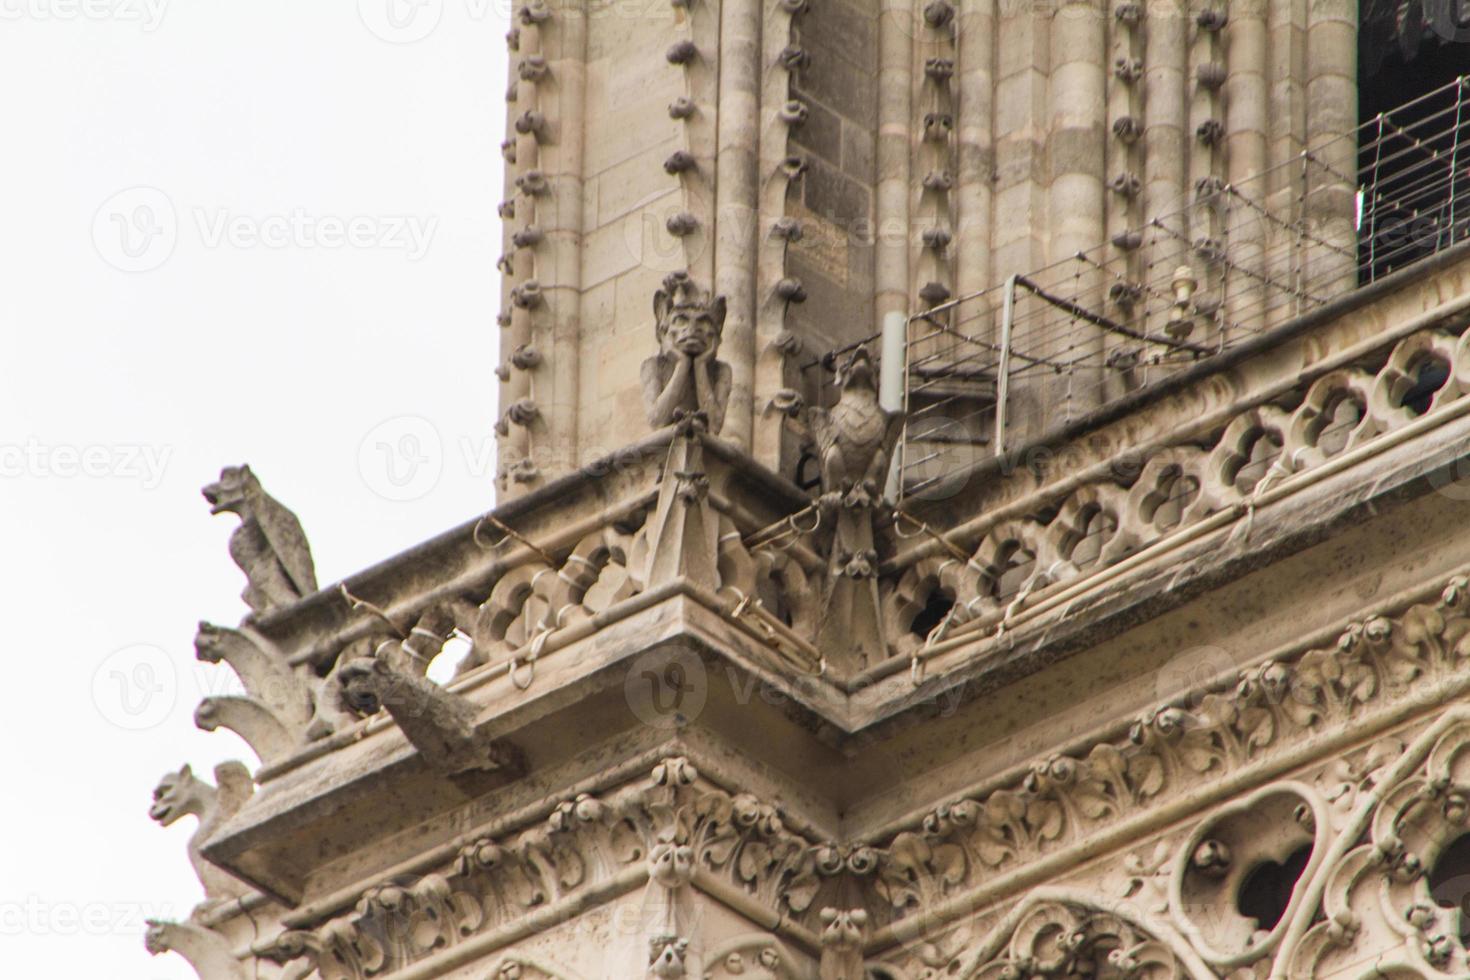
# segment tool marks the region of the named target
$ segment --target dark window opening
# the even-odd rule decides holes
[[[1429,357],[1418,364],[1415,373],[1415,382],[1404,395],[1401,400],[1401,404],[1416,416],[1426,414],[1431,407],[1434,396],[1449,381],[1450,371],[1448,363],[1438,357]]]
[[[1237,899],[1237,908],[1242,916],[1255,920],[1259,929],[1267,931],[1273,930],[1281,921],[1290,903],[1293,891],[1311,856],[1312,845],[1303,845],[1291,854],[1284,863],[1264,862],[1252,870],[1243,881]]]
[[[1442,851],[1430,871],[1427,881],[1431,896],[1437,905],[1446,910],[1458,910],[1460,914],[1460,937],[1463,942],[1470,941],[1470,833],[1458,838]]]
[[[925,639],[935,628],[949,616],[955,605],[955,599],[940,589],[935,589],[929,596],[923,609],[915,616],[910,628],[912,633]]]

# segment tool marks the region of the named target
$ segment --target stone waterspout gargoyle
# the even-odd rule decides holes
[[[659,353],[642,362],[641,379],[648,423],[655,428],[667,427],[694,413],[703,415],[710,434],[718,434],[722,428],[734,378],[730,365],[716,359],[726,314],[725,297],[710,297],[685,274],[677,273],[666,278],[663,287],[655,293],[654,308]]]
[[[885,658],[877,573],[878,559],[873,530],[874,511],[882,505],[891,454],[901,428],[902,413],[884,410],[879,403],[877,377],[869,350],[860,346],[850,354],[837,371],[838,403],[830,408],[810,408],[807,424],[820,466],[821,492],[817,505],[831,536],[830,555],[817,645],[828,660],[856,670]]]
[[[370,657],[356,657],[338,665],[334,673],[350,707],[367,716],[385,708],[430,767],[451,776],[474,771],[520,770],[522,757],[514,747],[476,731],[474,703],[395,662],[388,647]]]
[[[212,514],[229,512],[237,515],[242,522],[229,539],[230,556],[246,575],[248,585],[241,595],[255,617],[280,608],[316,591],[317,585],[309,545],[299,520],[292,512],[266,493],[248,465],[223,468],[218,481],[203,488],[202,493],[210,505]]]
[[[247,970],[245,964],[235,956],[228,939],[220,933],[193,922],[183,923],[154,920],[148,920],[144,946],[155,957],[172,951],[183,957],[201,980],[247,980]]]
[[[246,689],[244,695],[207,696],[196,709],[195,722],[200,728],[211,731],[223,727],[238,733],[258,755],[263,765],[272,765],[308,741],[308,727],[315,716],[313,692],[306,676],[293,670],[282,653],[252,629],[235,630],[201,622],[195,637],[196,658],[207,663],[228,663]]]
[[[194,910],[196,916],[224,902],[242,897],[249,891],[247,886],[204,858],[200,850],[216,829],[241,809],[254,792],[254,783],[248,770],[240,762],[226,762],[215,768],[217,787],[193,775],[191,767],[186,765],[176,772],[165,775],[154,790],[149,816],[165,828],[188,814],[198,818],[198,826],[188,845],[190,860],[205,891],[206,901]]]

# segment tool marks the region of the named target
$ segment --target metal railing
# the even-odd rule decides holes
[[[1289,161],[1234,183],[1208,177],[1198,182],[1184,206],[1151,217],[1143,227],[1038,269],[920,312],[908,319],[904,400],[908,417],[899,453],[900,494],[918,494],[964,463],[954,446],[974,456],[1003,452],[1047,433],[1162,377],[1468,238],[1470,222],[1470,75],[1367,121],[1353,133],[1305,150]]]

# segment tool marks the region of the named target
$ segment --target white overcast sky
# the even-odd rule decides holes
[[[237,623],[243,579],[225,551],[234,518],[211,518],[198,490],[226,464],[250,463],[271,493],[298,513],[312,542],[320,582],[328,584],[491,506],[499,236],[507,12],[485,0],[0,0],[0,484],[0,605],[9,621],[0,744],[0,976],[169,980],[194,976],[176,955],[150,959],[141,942],[145,916],[184,917],[201,894],[185,855],[192,817],[164,831],[147,819],[151,790],[161,774],[189,761],[202,775],[227,758],[255,759],[233,735],[195,730],[193,706],[225,683],[193,660],[195,622]]]

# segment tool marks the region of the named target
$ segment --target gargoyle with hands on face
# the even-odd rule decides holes
[[[698,414],[704,416],[711,434],[718,434],[722,427],[732,386],[732,371],[729,365],[716,359],[726,312],[725,297],[708,298],[687,276],[671,276],[655,294],[654,305],[659,353],[644,362],[640,371],[647,418],[651,427],[662,428]]]

